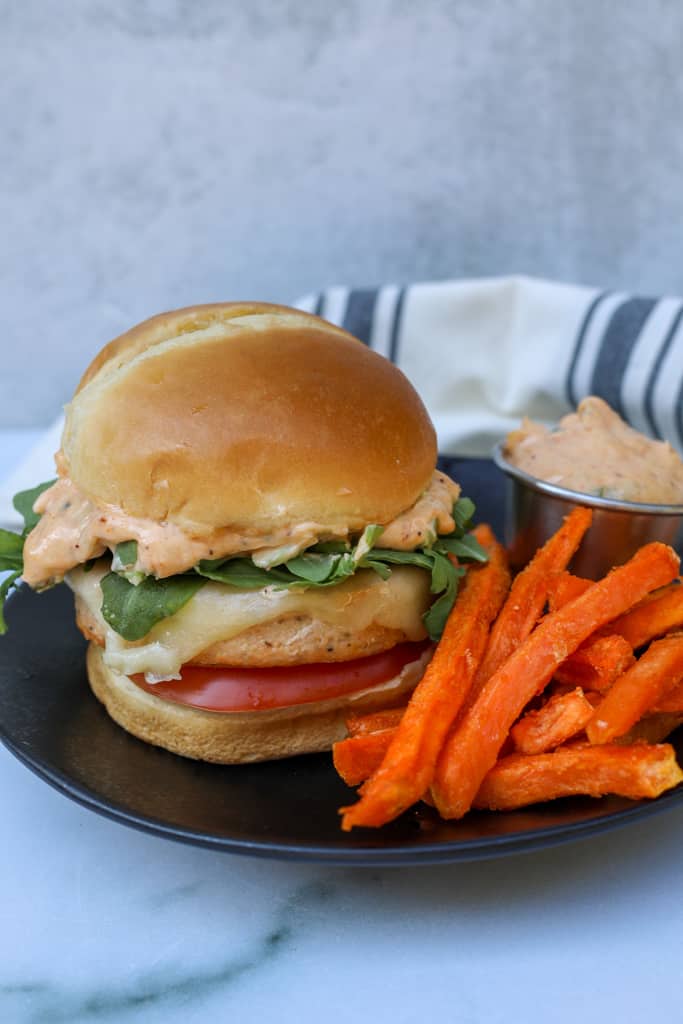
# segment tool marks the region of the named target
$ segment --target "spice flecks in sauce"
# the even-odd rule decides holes
[[[649,439],[632,428],[602,399],[592,396],[582,400],[576,412],[565,416],[554,431],[525,418],[519,429],[510,433],[506,440],[504,453],[509,462],[538,479],[583,493],[633,502],[660,504],[683,504],[683,461],[669,443]]]
[[[42,519],[26,540],[24,548],[24,578],[30,586],[39,587],[61,579],[68,571],[125,541],[136,540],[138,544],[138,560],[136,568],[148,575],[164,578],[190,569],[202,559],[257,552],[265,565],[268,550],[287,546],[288,558],[321,540],[346,539],[349,530],[342,524],[300,523],[278,529],[266,534],[225,528],[204,536],[193,536],[173,523],[133,517],[113,506],[99,506],[86,497],[69,478],[63,477],[41,495],[34,506]],[[453,530],[452,507],[459,494],[459,487],[443,473],[435,472],[428,488],[413,506],[386,526],[378,545],[410,551],[424,543],[426,533],[434,529],[441,533]]]

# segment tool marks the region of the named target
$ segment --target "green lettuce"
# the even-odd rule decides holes
[[[137,541],[133,540],[119,543],[116,547],[112,563],[112,567],[118,570],[128,570],[133,569],[137,561],[138,555],[138,546]]]
[[[102,578],[100,586],[103,594],[102,613],[109,625],[126,640],[135,641],[143,639],[157,623],[179,611],[208,580],[194,574],[183,574],[161,579],[146,577],[137,585],[131,583],[123,576],[111,571]]]
[[[259,567],[248,555],[201,561],[191,571],[163,579],[145,575],[137,568],[138,548],[135,539],[118,544],[114,552],[110,571],[101,580],[103,617],[112,628],[127,641],[141,640],[158,623],[180,610],[208,580],[239,589],[256,590],[265,588],[286,589],[331,587],[341,583],[359,570],[371,570],[384,579],[388,578],[394,565],[414,566],[428,572],[434,601],[424,616],[425,627],[432,640],[438,640],[457,596],[459,583],[466,570],[460,565],[454,565],[449,556],[456,556],[459,561],[487,561],[486,552],[468,531],[476,508],[468,498],[461,498],[453,507],[455,528],[450,535],[433,537],[422,547],[411,552],[376,547],[384,528],[376,524],[369,525],[355,544],[344,541],[322,542],[272,568]],[[0,572],[10,573],[0,584],[0,634],[7,632],[2,610],[4,601],[22,573],[24,540],[41,518],[33,510],[34,501],[55,481],[49,481],[15,495],[14,506],[25,520],[21,535],[0,529]],[[92,560],[83,567],[86,572],[92,567]]]
[[[16,511],[21,515],[24,520],[24,526],[21,537],[25,538],[37,525],[41,517],[39,514],[33,511],[33,506],[41,494],[52,486],[56,482],[55,478],[50,480],[39,484],[30,489],[17,493],[13,499],[13,505]]]
[[[23,568],[23,550],[24,540],[23,536],[14,533],[0,528],[0,570],[5,571],[21,571]]]
[[[145,574],[143,571],[136,569],[138,554],[138,545],[136,540],[132,540],[117,544],[113,556],[111,566],[113,571],[122,575],[130,583],[136,586],[140,584],[145,578]]]
[[[156,624],[180,609],[207,580],[241,589],[258,590],[268,587],[279,589],[317,588],[337,585],[361,569],[372,570],[384,579],[389,577],[392,565],[406,565],[418,567],[430,573],[431,581],[430,589],[435,598],[423,620],[429,636],[434,640],[439,639],[456,598],[460,581],[466,569],[453,564],[448,555],[456,555],[459,560],[484,562],[488,559],[485,551],[468,531],[475,509],[470,499],[460,499],[454,507],[453,514],[456,525],[452,534],[435,538],[432,544],[413,551],[401,551],[375,547],[384,528],[375,524],[368,526],[355,545],[340,541],[319,543],[280,565],[268,569],[257,566],[250,557],[241,556],[202,561],[190,572],[160,580],[146,576],[140,583],[130,572],[137,556],[133,541],[118,545],[111,571],[101,582],[104,599],[102,607],[103,616],[110,626],[127,640],[141,639]]]
[[[6,633],[7,625],[3,613],[4,603],[12,589],[17,586],[17,582],[23,571],[23,551],[25,539],[37,524],[41,516],[33,511],[33,505],[39,496],[56,481],[50,480],[27,490],[17,493],[13,499],[14,507],[24,520],[24,526],[20,535],[0,528],[0,573],[9,572],[9,576],[5,577],[0,584],[0,635]]]

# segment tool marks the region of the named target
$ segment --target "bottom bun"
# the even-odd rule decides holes
[[[394,679],[357,693],[334,699],[269,710],[226,713],[207,711],[164,700],[140,688],[126,676],[111,669],[104,662],[102,648],[91,642],[87,654],[87,669],[89,682],[94,693],[117,723],[137,738],[189,758],[217,763],[234,764],[279,759],[299,754],[327,751],[347,734],[345,721],[349,714],[391,706],[413,689],[421,677],[432,654],[431,649],[406,666]]]

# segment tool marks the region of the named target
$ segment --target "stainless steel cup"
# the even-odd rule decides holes
[[[580,493],[537,479],[509,463],[505,457],[501,443],[494,448],[493,457],[496,464],[507,476],[505,517],[505,542],[509,549],[511,565],[515,569],[522,568],[533,556],[535,552],[560,526],[564,517],[575,507],[584,506],[593,510],[593,522],[569,568],[576,574],[593,579],[600,578],[614,566],[625,563],[643,543],[661,541],[680,549],[683,545],[683,505],[659,505],[623,501]]]

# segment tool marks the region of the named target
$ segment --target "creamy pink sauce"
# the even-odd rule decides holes
[[[452,532],[455,527],[455,522],[452,516],[452,509],[460,494],[460,487],[445,474],[437,471],[433,475],[429,488],[413,507],[400,515],[387,525],[376,543],[377,547],[401,550],[413,550],[425,543],[428,533],[444,534]]]
[[[577,411],[564,417],[554,431],[528,419],[507,437],[504,452],[508,461],[536,478],[579,492],[634,502],[658,504],[683,504],[683,461],[669,443],[649,439],[626,424],[606,402],[596,397],[586,397],[579,405]]]
[[[116,507],[97,505],[85,496],[69,478],[63,477],[39,497],[33,508],[42,518],[26,540],[24,548],[24,579],[31,587],[41,587],[63,578],[70,569],[100,555],[124,541],[136,540],[138,544],[137,568],[148,575],[164,578],[190,569],[200,560],[219,558],[234,554],[258,552],[264,549],[295,545],[300,551],[320,540],[345,539],[349,532],[343,527],[307,522],[265,533],[232,530],[228,527],[206,536],[192,536],[173,523],[132,517]],[[435,526],[438,533],[450,532],[454,526],[451,510],[460,488],[444,474],[435,472],[429,487],[413,507],[388,524],[378,543],[382,546],[410,550],[424,543],[425,535]]]

